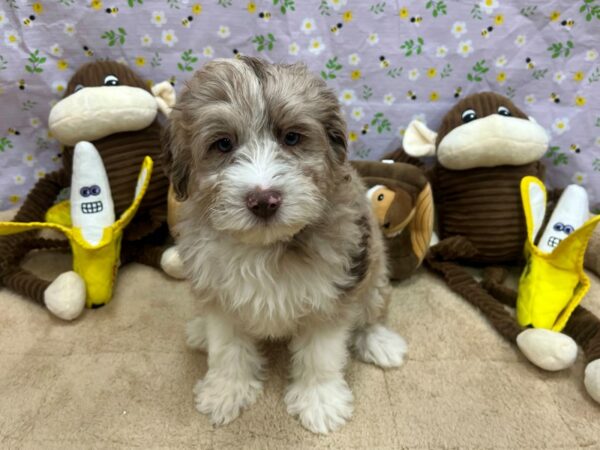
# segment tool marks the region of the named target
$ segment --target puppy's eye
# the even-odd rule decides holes
[[[107,86],[115,86],[119,85],[119,80],[116,76],[112,75],[109,75],[105,77],[104,81],[104,85]]]
[[[221,138],[213,144],[215,148],[219,151],[223,153],[227,153],[233,150],[233,143],[231,139],[229,138]]]
[[[462,119],[463,123],[467,123],[476,119],[477,119],[477,115],[475,111],[472,109],[466,109],[462,114]]]
[[[500,106],[497,111],[498,113],[499,114],[505,116],[510,116],[512,115],[509,109],[503,106]]]
[[[284,138],[284,144],[288,146],[293,146],[297,145],[300,141],[301,137],[300,134],[293,132],[287,132]]]

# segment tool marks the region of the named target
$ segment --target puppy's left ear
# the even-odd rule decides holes
[[[166,174],[174,191],[176,200],[182,201],[188,198],[188,185],[190,176],[189,159],[189,153],[186,143],[186,131],[181,125],[181,112],[174,108],[170,114],[166,126],[162,129],[161,141],[163,149],[163,162]]]
[[[332,110],[331,114],[325,125],[327,133],[330,143],[339,162],[344,162],[347,157],[347,136],[346,123],[338,104]]]

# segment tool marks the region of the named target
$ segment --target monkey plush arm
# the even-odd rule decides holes
[[[70,178],[62,169],[48,174],[38,181],[27,196],[23,204],[17,213],[13,220],[17,222],[30,222],[43,221],[47,211],[54,203],[58,195],[62,189],[70,185]]]

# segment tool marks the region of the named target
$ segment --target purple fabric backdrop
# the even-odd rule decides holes
[[[146,0],[44,1],[5,0],[0,6],[0,210],[18,206],[36,179],[60,165],[59,144],[47,133],[46,122],[50,107],[59,97],[73,71],[83,63],[99,58],[116,58],[138,70],[149,82],[172,80],[177,87],[208,59],[239,54],[258,55],[276,62],[304,61],[338,91],[348,118],[352,158],[375,158],[399,145],[404,128],[413,117],[420,117],[435,129],[445,111],[460,97],[482,90],[494,90],[508,96],[546,127],[552,136],[551,147],[545,159],[551,184],[558,187],[574,182],[587,186],[595,209],[600,209],[600,60],[598,56],[600,37],[600,0],[550,0],[545,2],[494,0],[436,1],[267,0],[250,2],[243,0]]]

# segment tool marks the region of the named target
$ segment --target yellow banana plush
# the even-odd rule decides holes
[[[0,235],[13,234],[43,228],[55,229],[64,233],[70,242],[73,254],[73,270],[84,279],[86,287],[86,307],[91,308],[101,306],[110,301],[119,260],[123,230],[133,218],[141,202],[149,184],[153,163],[152,158],[146,157],[142,164],[133,201],[129,208],[115,221],[114,207],[107,175],[101,158],[95,147],[90,142],[79,142],[75,148],[73,158],[73,171],[71,187],[71,200],[57,204],[47,212],[46,222],[21,223],[17,222],[0,222]]]
[[[517,320],[520,325],[560,331],[564,328],[571,314],[590,288],[590,281],[583,271],[584,254],[590,238],[600,219],[600,215],[589,218],[587,194],[584,189],[576,185],[568,186],[562,195],[538,244],[535,243],[544,221],[547,197],[544,185],[540,180],[534,177],[525,177],[521,183],[521,193],[527,228],[527,241],[525,246],[526,266],[520,280],[517,304]]]

